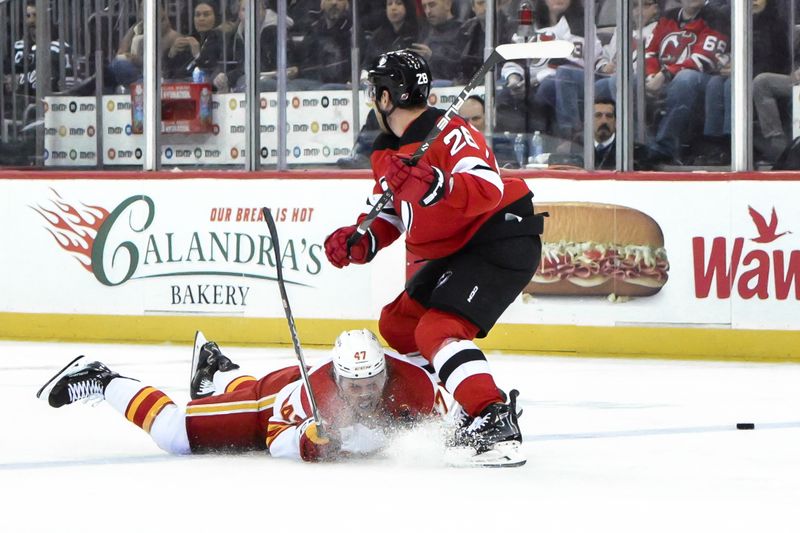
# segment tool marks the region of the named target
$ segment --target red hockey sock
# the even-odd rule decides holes
[[[479,331],[478,327],[460,316],[434,309],[427,312],[420,320],[416,330],[416,340],[421,352],[433,365],[441,381],[470,416],[476,416],[487,406],[502,400],[484,355],[472,340]]]
[[[482,412],[485,408],[494,403],[502,403],[503,400],[499,393],[493,378],[490,374],[477,374],[465,379],[461,382],[453,393],[454,398],[459,402],[467,413],[471,416],[476,416]]]

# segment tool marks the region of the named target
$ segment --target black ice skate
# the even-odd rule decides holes
[[[49,405],[56,408],[82,400],[103,399],[106,387],[113,378],[120,377],[117,373],[113,372],[100,362],[87,362],[82,354],[72,361],[46,383],[36,394],[37,398],[48,401]]]
[[[512,390],[509,395],[509,403],[496,403],[489,406],[467,426],[458,427],[447,451],[447,462],[453,466],[482,466],[497,467],[522,466],[526,461],[520,450],[522,437],[518,422],[519,414],[516,409],[517,390]]]
[[[218,371],[226,371],[235,370],[240,367],[222,354],[217,344],[206,340],[201,332],[196,332],[190,378],[190,396],[194,400],[211,396],[215,391],[213,376]]]

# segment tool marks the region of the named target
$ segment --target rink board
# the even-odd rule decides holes
[[[258,210],[267,205],[277,216],[281,253],[292,306],[304,344],[328,344],[343,327],[374,326],[382,306],[402,291],[405,263],[401,243],[383,250],[372,264],[338,270],[326,262],[322,243],[332,229],[354,222],[370,189],[365,172],[335,172],[291,174],[181,173],[5,173],[0,176],[0,223],[4,229],[4,261],[0,262],[0,338],[170,341],[187,342],[199,327],[227,342],[274,344],[290,342],[276,283],[272,244]],[[595,202],[631,207],[648,215],[661,227],[669,263],[669,280],[657,295],[614,302],[604,296],[525,296],[514,302],[482,345],[487,349],[559,353],[782,360],[800,360],[800,215],[792,200],[800,196],[800,183],[793,174],[749,174],[731,182],[729,173],[661,174],[566,173],[551,171],[525,175],[539,202]],[[759,231],[757,216],[765,219]]]

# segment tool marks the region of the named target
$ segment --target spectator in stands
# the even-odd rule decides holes
[[[225,64],[231,66],[229,70],[220,72],[213,78],[213,85],[219,92],[227,92],[231,89],[235,92],[242,92],[245,88],[244,63],[245,47],[248,40],[245,37],[246,9],[248,2],[242,1],[239,5],[239,12],[237,16],[238,23],[234,31],[226,35],[225,58]],[[259,87],[261,91],[275,91],[277,87],[276,79],[277,71],[277,13],[273,10],[268,8],[264,0],[255,0],[258,10],[258,23],[260,39],[260,56],[259,67],[261,74],[259,78]],[[287,44],[287,77],[290,81],[298,75],[298,69],[295,48],[293,41],[289,40]],[[287,17],[287,24],[290,29],[293,24],[293,19]],[[290,90],[298,89],[290,83]]]
[[[800,137],[796,137],[779,155],[772,166],[771,170],[800,170]]]
[[[484,134],[486,129],[485,114],[485,102],[480,96],[474,95],[470,95],[465,101],[459,111],[459,115],[480,132]]]
[[[369,111],[364,124],[360,130],[355,144],[349,157],[341,158],[337,161],[337,167],[350,169],[361,168],[370,168],[370,158],[373,151],[374,141],[381,132],[380,126],[374,108]]]
[[[453,7],[452,9],[455,17],[462,23],[476,15],[474,9],[472,0],[453,0]]]
[[[758,75],[753,82],[753,98],[761,136],[766,144],[760,151],[762,156],[769,161],[773,161],[781,155],[789,144],[785,128],[790,122],[790,116],[786,106],[791,103],[792,90],[793,86],[800,84],[800,69],[796,69],[791,75],[764,72]]]
[[[352,25],[348,0],[320,0],[320,15],[311,23],[308,33],[303,41],[304,59],[300,67],[300,74],[303,78],[316,81],[319,88],[328,89],[337,89],[346,88],[351,76],[351,33]]]
[[[219,12],[217,4],[211,0],[201,0],[194,6],[193,17],[194,32],[187,36],[178,35],[171,46],[167,49],[163,59],[164,78],[179,80],[191,80],[196,68],[202,71],[204,78],[210,81],[213,77],[222,56],[222,34],[217,28],[219,21]]]
[[[24,37],[13,44],[13,60],[15,79],[11,81],[12,91],[30,104],[35,96],[37,85],[36,46],[37,10],[35,0],[27,0],[25,7]],[[50,81],[46,88],[47,92],[56,92],[63,88],[67,80],[60,79],[60,70],[61,58],[63,57],[66,77],[72,77],[74,72],[71,46],[65,41],[63,51],[59,39],[53,39],[49,44],[50,70]],[[4,62],[7,75],[11,73],[11,62]]]
[[[480,96],[474,95],[470,95],[465,101],[459,111],[459,115],[483,134],[486,135],[485,109],[485,102]],[[516,164],[516,158],[513,149],[513,142],[509,135],[495,133],[492,137],[492,147],[499,165],[503,167],[509,164]]]
[[[139,7],[137,21],[127,32],[120,43],[115,58],[111,61],[109,68],[114,80],[115,85],[126,87],[141,79],[144,59],[144,40],[143,3]],[[159,1],[159,15],[161,35],[160,44],[162,50],[167,50],[171,48],[180,34],[173,29],[163,4]],[[123,89],[118,92],[125,92]]]
[[[415,0],[385,0],[385,13],[383,21],[375,31],[367,35],[363,57],[362,68],[366,69],[373,64],[377,57],[387,52],[404,49],[409,47],[418,40],[419,30],[416,12]]]
[[[660,15],[660,8],[657,0],[634,0],[631,12],[631,23],[634,28],[631,43],[631,47],[633,51],[633,68],[636,73],[638,60],[640,55],[637,51],[640,35],[645,49],[649,43]],[[607,98],[616,99],[616,80],[619,31],[616,27],[609,42],[603,49],[603,53],[608,62],[599,69],[601,74],[609,75],[595,81],[595,96],[599,98]],[[639,29],[640,24],[643,29]]]
[[[486,11],[486,0],[472,0],[471,5],[475,16],[465,21],[460,30],[460,40],[465,44],[461,55],[461,63],[462,69],[459,81],[466,83],[471,79],[474,73],[478,71],[484,62]],[[511,41],[512,34],[508,20],[502,11],[497,11],[495,17],[495,39],[497,43],[507,43]]]
[[[647,160],[641,163],[647,167],[662,163],[680,163],[679,158],[682,145],[694,135],[696,130],[692,123],[702,106],[706,86],[712,73],[717,72],[721,66],[720,58],[728,52],[728,42],[729,20],[726,13],[705,5],[703,0],[681,0],[681,7],[667,11],[659,20],[654,30],[650,44],[646,47],[645,64],[645,89],[651,100],[651,104],[661,98],[665,99],[664,110],[665,114],[658,124],[654,141],[648,145]]]
[[[25,19],[23,23],[24,37],[13,43],[13,59],[4,63],[4,91],[11,94],[5,101],[6,109],[0,112],[10,111],[16,107],[17,115],[9,118],[25,122],[17,137],[9,137],[6,143],[0,143],[0,166],[27,166],[36,161],[36,140],[38,129],[30,126],[30,122],[36,118],[34,113],[37,85],[42,76],[42,72],[37,72],[36,54],[37,50],[36,31],[39,22],[35,0],[28,0],[25,5]],[[66,87],[67,79],[73,77],[74,71],[70,45],[64,41],[63,49],[57,35],[47,32],[50,38],[49,49],[49,67],[50,71],[49,82],[43,87],[46,94],[52,94]],[[61,79],[60,68],[62,59],[64,63],[65,77]],[[1,38],[8,38],[5,34]]]
[[[584,11],[581,0],[536,0],[534,7],[534,21],[533,34],[527,37],[516,33],[512,40],[516,42],[556,39],[570,41],[576,45],[571,58],[554,60],[543,59],[528,61],[530,84],[526,87],[523,63],[505,62],[501,72],[503,86],[498,95],[498,118],[502,120],[507,129],[514,131],[527,131],[538,130],[556,134],[569,141],[580,131],[583,87]],[[599,70],[606,62],[602,52],[602,45],[597,38],[594,44],[596,62],[594,67]],[[549,128],[541,119],[548,111],[555,114],[555,128]],[[531,122],[526,116],[532,115],[536,125],[523,127],[521,120]]]
[[[616,148],[615,144],[616,118],[616,109],[615,100],[608,98],[596,98],[594,104],[594,121],[593,125],[594,137],[594,161],[596,169],[614,169],[616,166]]]
[[[320,15],[320,4],[319,0],[287,0],[287,16],[293,20],[294,24],[290,29],[291,35],[296,37],[299,41],[305,38],[310,32],[311,25]]]
[[[242,13],[242,4],[246,4],[249,0],[236,0],[227,2],[227,11],[223,15],[223,19],[218,26],[218,28],[225,38],[229,38],[232,33],[236,32],[242,19],[240,13]]]
[[[520,0],[495,0],[495,8],[498,13],[502,12],[509,24],[508,32],[512,34],[516,33],[519,13],[518,14]]]
[[[460,63],[463,47],[460,36],[461,22],[452,14],[452,0],[422,0],[422,7],[428,24],[421,32],[419,42],[413,44],[410,49],[424,57],[428,63],[434,82],[433,86],[445,86],[452,85],[453,81],[458,79],[462,70]]]
[[[378,29],[384,22],[386,18],[386,10],[383,2],[378,0],[362,1],[357,2],[359,29],[365,33],[371,33]],[[410,3],[414,8],[414,15],[416,21],[416,5],[414,0]]]
[[[717,74],[710,79],[706,88],[703,153],[695,159],[694,164],[702,166],[730,165],[731,107],[731,85],[729,57],[726,53]],[[752,43],[752,73],[755,78],[764,73],[773,73],[779,75],[788,76],[791,67],[787,25],[781,18],[775,4],[775,0],[752,0],[752,31],[750,39]],[[788,142],[782,128],[773,128],[768,124],[768,147],[764,155],[772,161],[779,155]],[[762,77],[758,84],[753,83],[754,101],[763,101],[764,79],[770,79]],[[759,99],[755,98],[757,84]]]

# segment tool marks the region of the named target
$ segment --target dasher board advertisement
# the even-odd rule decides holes
[[[550,323],[606,326],[613,325],[651,325],[800,330],[800,213],[793,205],[794,195],[800,193],[800,183],[793,181],[703,181],[672,181],[666,176],[659,181],[569,180],[529,180],[539,211],[550,209],[557,219],[546,219],[542,265],[521,299],[512,305],[502,320],[513,323]]]
[[[296,316],[347,319],[376,318],[382,302],[389,301],[402,286],[402,248],[398,246],[370,265],[338,270],[327,263],[323,248],[324,239],[333,229],[354,221],[370,187],[364,180],[172,180],[168,179],[148,181],[78,180],[62,181],[0,181],[3,209],[2,220],[8,233],[8,249],[17,251],[0,266],[1,312],[134,315],[149,314],[202,314],[251,317],[283,317],[283,311],[278,292],[272,242],[260,210],[263,205],[272,209],[279,231],[283,269]]]
[[[136,133],[141,126],[141,110],[132,104],[132,95],[103,95],[102,100],[102,131],[97,131],[96,97],[70,97],[50,96],[45,99],[45,142],[44,163],[46,167],[95,167],[99,161],[108,166],[137,166],[143,163],[144,136]],[[288,92],[286,97],[287,129],[286,157],[289,164],[335,164],[339,159],[351,157],[354,143],[353,118],[354,103],[352,90]],[[167,132],[161,138],[161,161],[163,165],[213,165],[242,167],[246,159],[246,99],[244,93],[213,93],[210,102],[211,123],[203,126],[204,133],[185,133],[175,125],[164,124]],[[260,110],[260,160],[263,165],[274,165],[277,161],[277,134],[278,99],[276,93],[262,93],[258,103]],[[433,88],[429,100],[430,105],[447,109],[455,100],[462,87]],[[364,125],[371,107],[362,96],[358,107],[360,125]],[[103,153],[98,155],[98,137],[102,139]]]
[[[369,180],[327,179],[192,179],[118,180],[110,179],[77,180],[0,180],[0,221],[6,229],[6,259],[0,266],[0,311],[15,313],[63,313],[119,315],[198,314],[255,317],[282,317],[282,308],[276,295],[275,272],[267,229],[257,210],[264,204],[276,213],[293,312],[301,318],[374,320],[404,287],[405,257],[402,240],[381,251],[370,265],[334,269],[324,257],[323,242],[335,228],[355,222],[371,189]],[[553,212],[546,223],[543,267],[499,321],[508,324],[628,325],[800,330],[800,213],[793,204],[800,193],[800,181],[637,181],[546,179],[529,179],[537,203]]]

